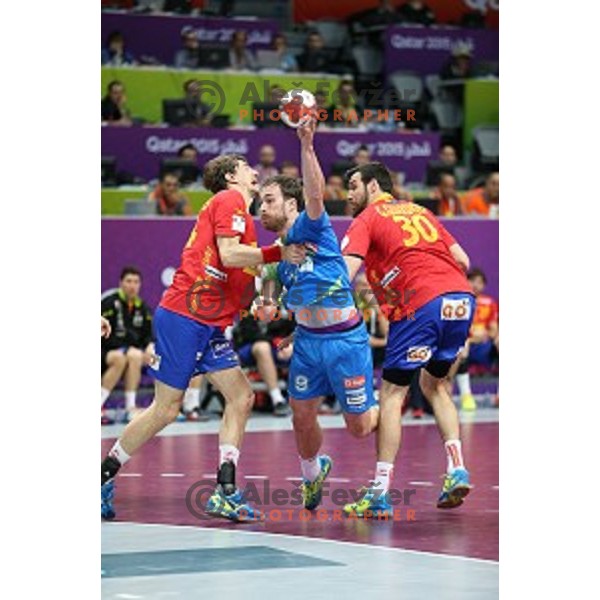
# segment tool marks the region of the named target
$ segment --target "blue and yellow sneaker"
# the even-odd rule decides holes
[[[462,504],[464,499],[469,493],[472,488],[470,484],[468,471],[463,468],[457,468],[451,473],[446,474],[444,480],[443,487],[437,502],[437,508],[444,509],[449,509],[457,507]]]
[[[356,502],[346,504],[343,509],[346,514],[364,518],[377,518],[387,516],[393,516],[393,509],[389,502],[387,494],[383,494],[375,488],[371,487],[367,488],[363,487],[360,491],[362,495]]]
[[[322,490],[324,482],[331,470],[332,466],[332,459],[326,455],[322,455],[318,457],[320,464],[320,472],[316,479],[313,482],[303,479],[300,487],[302,495],[304,509],[313,510],[317,508],[321,502],[322,498]]]
[[[236,489],[234,493],[226,495],[221,485],[217,485],[213,493],[208,500],[205,508],[206,512],[212,516],[225,518],[235,522],[250,522],[263,520],[264,516],[259,510],[246,503],[240,490]]]
[[[101,486],[101,518],[107,520],[111,520],[115,518],[115,512],[113,508],[114,492],[114,481],[110,480]]]

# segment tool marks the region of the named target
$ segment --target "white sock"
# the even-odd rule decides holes
[[[273,405],[275,405],[280,404],[285,402],[285,400],[280,389],[278,387],[271,390],[269,392]]]
[[[108,455],[116,459],[122,466],[132,458],[124,451],[120,444],[120,440],[118,440],[113,446]]]
[[[320,461],[318,459],[318,455],[313,458],[309,459],[302,459],[300,456],[301,471],[304,478],[305,479],[311,482],[315,481],[320,473],[321,469]]]
[[[464,461],[463,459],[461,441],[459,440],[449,440],[445,442],[445,447],[447,458],[447,473],[451,473],[457,468],[464,468]]]
[[[461,373],[456,375],[456,380],[458,387],[460,396],[471,395],[470,377],[469,373]]]
[[[101,405],[102,407],[110,395],[111,391],[103,387],[101,387]]]
[[[183,402],[183,409],[185,413],[189,413],[200,408],[200,398],[201,392],[200,388],[187,388],[184,395]]]
[[[125,409],[128,411],[134,410],[136,407],[136,391],[125,391]]]
[[[239,449],[232,445],[228,444],[223,444],[219,446],[220,458],[219,466],[225,462],[231,462],[237,467],[238,462],[240,454]]]
[[[393,463],[384,462],[378,461],[376,464],[376,471],[373,486],[376,490],[382,494],[387,493],[389,490],[393,473],[394,467]]]

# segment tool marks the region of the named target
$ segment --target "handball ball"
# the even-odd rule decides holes
[[[290,127],[297,128],[305,122],[315,112],[316,102],[314,95],[310,91],[299,89],[294,89],[287,92],[282,99],[280,104],[281,118],[284,123]]]

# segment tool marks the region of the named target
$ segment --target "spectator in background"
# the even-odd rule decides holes
[[[495,300],[490,296],[483,293],[487,284],[486,274],[480,269],[474,268],[467,275],[476,299],[475,312],[467,344],[461,353],[456,376],[456,380],[461,398],[462,410],[476,410],[476,403],[471,391],[469,370],[469,366],[476,365],[489,370],[497,360],[499,347],[498,306]]]
[[[274,37],[273,44],[273,49],[278,53],[279,59],[279,68],[285,72],[292,71],[298,71],[298,64],[294,54],[290,52],[287,45],[287,41],[284,35],[278,34]]]
[[[123,35],[117,31],[112,31],[107,38],[107,47],[102,50],[101,57],[101,64],[104,66],[118,67],[124,65],[129,65],[136,64],[132,54],[126,51]]]
[[[331,125],[342,127],[357,127],[361,122],[362,108],[356,100],[357,95],[352,82],[348,80],[342,80],[333,95],[333,102],[329,108],[328,120]]]
[[[299,169],[297,165],[291,161],[283,161],[281,165],[280,174],[286,176],[295,178],[299,178]]]
[[[458,161],[457,156],[456,150],[452,145],[448,144],[444,144],[441,148],[439,152],[439,161],[443,164],[450,167],[455,167]]]
[[[349,20],[350,24],[359,24],[365,28],[378,27],[400,23],[400,17],[392,0],[380,0],[379,6],[374,8],[350,15]]]
[[[114,126],[130,126],[133,124],[128,110],[126,107],[126,102],[125,89],[123,85],[120,81],[115,80],[110,82],[107,88],[107,94],[101,103],[101,119],[103,123]]]
[[[181,34],[183,48],[178,51],[177,52],[174,58],[174,65],[176,68],[187,69],[197,69],[199,66],[199,42],[197,34],[193,27],[187,26],[182,29]]]
[[[192,215],[192,210],[187,196],[180,191],[180,178],[175,172],[167,172],[162,175],[158,184],[154,190],[148,195],[148,201],[154,203],[156,207],[156,214],[168,216],[188,216]]]
[[[440,173],[438,186],[432,191],[432,198],[439,200],[437,215],[445,217],[453,217],[462,213],[461,205],[456,188],[456,179],[453,174],[445,173]]]
[[[321,35],[317,32],[313,31],[308,36],[304,52],[298,59],[298,64],[302,72],[328,72],[330,68],[331,58],[329,53],[324,46],[324,41]]]
[[[365,145],[361,145],[356,152],[353,158],[353,166],[362,166],[370,162],[371,162],[371,156],[368,147]]]
[[[344,180],[342,176],[338,174],[331,174],[327,179],[325,190],[324,199],[331,201],[345,201],[347,198],[347,190],[345,189]]]
[[[492,172],[486,178],[484,187],[477,188],[467,193],[463,198],[463,213],[469,215],[474,215],[492,218],[499,218],[499,172]]]
[[[460,79],[467,79],[473,77],[472,58],[472,52],[469,45],[462,43],[458,43],[452,51],[450,60],[445,64],[440,72],[440,78],[445,80]]]
[[[288,319],[280,319],[267,324],[251,315],[240,320],[234,330],[234,338],[237,352],[243,367],[252,367],[256,366],[261,377],[267,387],[275,416],[286,417],[290,414],[289,406],[279,387],[278,366],[288,366],[293,350],[293,344],[288,345],[284,350],[276,350],[278,342],[293,331],[293,321]]]
[[[183,160],[187,160],[196,164],[198,163],[198,152],[196,148],[191,143],[187,143],[180,147],[177,153],[178,158]]]
[[[247,47],[247,33],[244,31],[238,31],[233,34],[230,49],[230,68],[238,70],[251,70],[256,68],[257,66],[255,58],[253,54]]]
[[[258,174],[258,181],[260,185],[267,179],[278,174],[278,170],[275,166],[276,158],[276,153],[275,148],[271,145],[263,145],[259,151],[259,163],[254,168]]]
[[[393,185],[393,190],[392,194],[395,198],[409,202],[413,202],[413,198],[409,191],[404,187],[404,173],[390,171],[390,173]]]
[[[102,340],[101,363],[101,405],[103,406],[112,391],[121,378],[124,378],[125,392],[125,407],[128,419],[133,418],[136,408],[136,397],[141,378],[142,368],[152,363],[154,352],[152,337],[152,314],[148,306],[139,296],[142,279],[140,271],[134,267],[125,267],[121,272],[119,290],[107,295],[101,300],[101,315],[110,322],[111,332],[109,337]]]
[[[205,103],[201,101],[202,89],[199,82],[192,78],[184,83],[184,95],[186,114],[183,126],[191,127],[198,126],[208,126],[212,119],[211,108]]]
[[[398,14],[402,23],[410,24],[431,25],[435,22],[435,15],[431,9],[421,0],[409,0],[398,9]]]

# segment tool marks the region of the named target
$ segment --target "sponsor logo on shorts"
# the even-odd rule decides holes
[[[308,379],[305,375],[297,375],[295,378],[294,382],[295,386],[298,391],[306,391],[308,387],[309,380]]]
[[[431,347],[427,346],[421,346],[419,347],[412,347],[408,349],[407,354],[407,362],[428,362],[432,355]]]
[[[459,299],[448,299],[444,298],[442,302],[441,311],[441,319],[453,321],[460,320],[469,320],[471,313],[471,302],[469,298]]]
[[[245,233],[246,227],[246,218],[242,215],[233,215],[232,220],[232,230],[237,231],[241,233]]]
[[[357,376],[349,377],[344,379],[344,387],[347,389],[354,389],[364,387],[366,382],[366,379],[364,375]]]
[[[205,265],[205,272],[209,275],[220,281],[225,282],[226,282],[228,278],[227,274],[221,271],[210,265]]]
[[[160,370],[161,357],[160,355],[154,354],[151,358],[149,365],[149,367],[156,371]]]
[[[215,340],[211,340],[210,343],[211,349],[214,357],[218,358],[222,357],[231,352],[231,346],[230,342],[226,340],[222,341]]]
[[[345,396],[346,398],[346,403],[350,406],[356,406],[361,405],[365,403],[367,398],[366,391],[364,386],[359,389],[350,390],[346,390]]]

